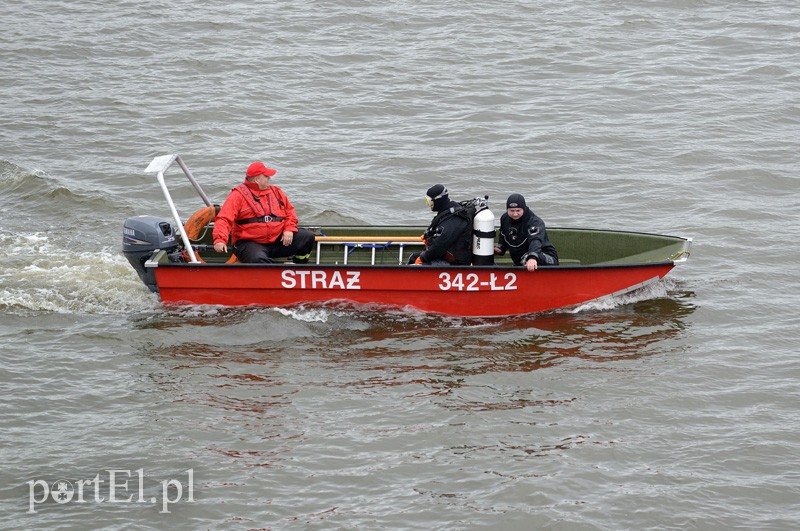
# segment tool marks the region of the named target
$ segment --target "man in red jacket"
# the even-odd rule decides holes
[[[262,162],[253,162],[247,169],[245,181],[231,191],[215,218],[213,234],[214,248],[219,253],[228,252],[227,243],[230,236],[233,252],[242,263],[271,263],[276,258],[293,256],[293,263],[307,263],[315,238],[313,232],[297,228],[298,220],[294,208],[283,191],[276,186],[270,186],[270,179],[278,172],[274,169],[266,167]]]

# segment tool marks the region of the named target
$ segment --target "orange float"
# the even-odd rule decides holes
[[[197,240],[200,236],[201,232],[209,223],[213,222],[220,208],[218,205],[211,205],[201,209],[192,214],[184,224],[184,230],[187,236],[191,240]],[[238,262],[236,255],[232,255],[225,264],[230,264]],[[198,261],[205,264],[205,261],[195,252]]]

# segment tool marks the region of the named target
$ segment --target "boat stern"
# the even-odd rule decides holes
[[[170,221],[166,219],[147,215],[142,215],[129,218],[124,222],[123,231],[122,252],[145,285],[153,292],[158,292],[155,276],[152,269],[144,265],[157,252],[162,250],[171,255],[180,255],[179,242],[176,229]]]

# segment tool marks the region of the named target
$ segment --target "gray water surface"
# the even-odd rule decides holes
[[[795,529],[800,518],[798,315],[798,202],[800,6],[790,1],[440,2],[121,2],[17,0],[5,4],[0,24],[0,291],[0,528],[214,529]],[[132,214],[170,215],[152,175],[142,173],[153,156],[179,152],[213,200],[220,203],[254,159],[279,169],[274,181],[294,202],[302,222],[428,223],[423,191],[441,181],[457,200],[487,194],[498,217],[509,193],[520,192],[549,226],[607,228],[694,237],[692,258],[657,286],[619,302],[509,319],[454,319],[393,310],[329,306],[282,309],[165,308],[143,286],[121,254],[121,223]],[[32,503],[60,480],[85,487],[84,501]],[[203,205],[177,173],[169,176],[184,217]]]

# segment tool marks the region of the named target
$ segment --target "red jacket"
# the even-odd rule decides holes
[[[222,206],[214,221],[213,240],[215,244],[220,242],[227,244],[230,235],[232,244],[239,240],[251,240],[259,243],[270,244],[278,240],[285,231],[297,232],[298,219],[294,208],[283,191],[276,186],[270,186],[263,190],[259,190],[258,185],[246,181],[233,189]],[[240,224],[235,222],[265,216],[284,218],[280,221],[259,221]],[[260,200],[257,202],[254,195]]]

